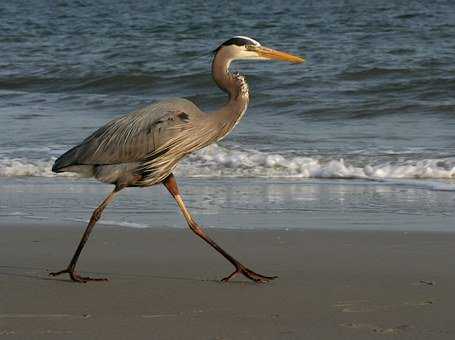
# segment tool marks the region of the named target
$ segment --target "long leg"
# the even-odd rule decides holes
[[[196,223],[186,207],[181,196],[174,176],[171,174],[162,182],[176,201],[180,209],[190,228],[194,233],[205,241],[221,254],[235,267],[235,271],[226,277],[222,279],[223,282],[227,282],[234,276],[237,274],[242,274],[248,278],[258,283],[265,283],[278,277],[276,276],[266,276],[258,274],[243,265],[229,254],[210,238],[205,233],[201,227]]]
[[[96,223],[100,218],[103,211],[109,203],[111,203],[114,198],[118,192],[123,188],[116,186],[115,188],[103,201],[94,211],[87,226],[85,231],[75,252],[72,258],[70,263],[67,268],[61,271],[55,272],[50,273],[51,276],[56,276],[61,274],[68,273],[71,279],[76,282],[99,281],[107,281],[107,278],[99,278],[83,277],[76,273],[75,270],[76,264],[84,246],[87,241],[92,230]]]

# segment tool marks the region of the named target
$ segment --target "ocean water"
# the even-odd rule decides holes
[[[204,177],[204,182],[263,178],[267,181],[285,181],[319,180],[337,185],[341,179],[344,185],[379,182],[399,188],[410,186],[419,189],[455,192],[455,1],[307,1],[299,3],[292,1],[250,3],[211,1],[168,1],[160,4],[150,1],[6,1],[0,4],[0,176],[4,192],[12,189],[4,183],[26,180],[52,185],[57,179],[50,169],[55,158],[111,119],[156,101],[171,97],[186,97],[207,111],[224,103],[225,95],[215,85],[210,76],[211,51],[233,35],[245,35],[255,38],[264,45],[305,56],[306,61],[302,66],[273,62],[237,62],[231,67],[246,76],[251,88],[251,102],[245,117],[226,139],[186,158],[176,171],[178,177],[191,182],[193,178]],[[91,182],[66,175],[58,175],[61,188],[72,181]],[[8,201],[1,206],[11,211]]]

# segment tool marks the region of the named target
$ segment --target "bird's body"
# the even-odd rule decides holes
[[[222,67],[218,70],[214,61],[214,76],[216,81],[217,72],[228,76],[227,81],[217,83],[224,90],[228,91],[230,98],[226,105],[217,111],[207,113],[202,111],[190,101],[182,98],[175,98],[153,104],[141,109],[113,120],[97,130],[78,145],[71,149],[56,160],[52,170],[56,172],[70,171],[79,173],[86,176],[92,176],[103,182],[113,184],[120,184],[124,186],[147,186],[159,183],[170,174],[182,157],[221,139],[236,125],[246,111],[249,100],[249,89],[244,77],[238,74],[229,74],[227,68]],[[226,60],[220,60],[224,66]]]
[[[172,171],[183,157],[221,139],[229,133],[244,115],[249,102],[249,89],[244,77],[229,72],[230,62],[236,59],[275,59],[296,62],[303,62],[301,58],[262,47],[257,41],[246,37],[234,37],[221,45],[216,51],[212,66],[212,74],[217,85],[228,94],[228,102],[215,112],[203,112],[189,100],[178,98],[156,103],[113,120],[97,130],[79,144],[65,153],[57,159],[52,169],[56,172],[74,172],[87,176],[92,176],[101,181],[115,185],[115,189],[94,212],[81,242],[68,268],[52,275],[68,273],[74,281],[84,282],[89,279],[78,276],[74,271],[77,260],[91,230],[105,208],[114,197],[117,192],[126,187],[142,187],[163,183],[176,200],[191,229],[230,261],[237,268],[226,280],[239,272],[258,282],[273,279],[253,272],[242,265],[228,254],[212,240],[206,236],[187,210],[179,193]]]
[[[193,129],[197,129],[202,122],[206,122],[210,117],[201,111],[191,102],[184,99],[176,98],[154,104],[115,119],[100,128],[78,145],[68,151],[58,158],[53,167],[53,171],[59,172],[68,171],[94,177],[103,182],[113,184],[120,183],[125,186],[146,186],[158,183],[170,174],[181,157],[192,151],[189,144],[183,145],[176,151],[177,144],[169,142],[191,134]],[[175,157],[170,158],[166,155],[172,153]],[[204,138],[200,138],[202,143]]]

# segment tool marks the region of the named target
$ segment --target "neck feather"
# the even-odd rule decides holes
[[[221,50],[215,55],[212,65],[212,73],[214,80],[220,89],[228,94],[228,102],[212,114],[219,120],[223,126],[220,139],[226,135],[239,122],[246,110],[249,102],[249,89],[245,79],[243,76],[237,73],[230,73],[229,68],[233,57]]]
[[[212,65],[212,74],[215,81],[219,88],[224,91],[228,93],[230,99],[234,98],[235,99],[240,96],[247,97],[249,96],[248,86],[243,76],[237,73],[231,73],[229,69],[232,59],[228,54],[218,53],[214,58]]]

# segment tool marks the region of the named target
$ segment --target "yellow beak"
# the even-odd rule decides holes
[[[269,48],[261,46],[254,46],[254,51],[260,56],[267,59],[271,59],[283,61],[287,61],[293,63],[302,63],[304,62],[304,58],[284,52],[279,51]]]

